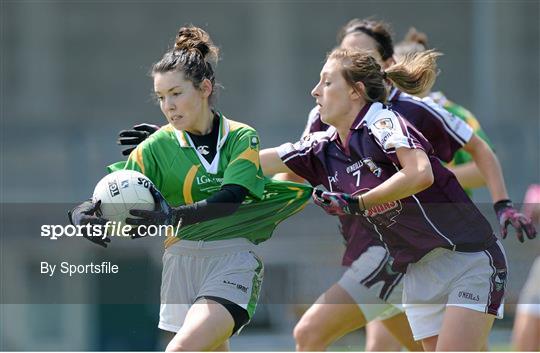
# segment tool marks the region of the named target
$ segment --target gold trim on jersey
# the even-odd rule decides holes
[[[175,131],[174,127],[170,124],[168,124],[164,126],[161,129],[164,131],[169,132],[173,132]]]
[[[296,200],[301,198],[304,192],[304,190],[298,187],[294,187],[290,186],[288,187],[286,187],[290,190],[296,191],[296,196],[295,198],[290,200],[280,209],[275,213],[277,213],[281,212],[291,204],[296,201]],[[308,201],[306,201],[306,203],[302,205],[300,209],[302,209]]]
[[[292,199],[288,201],[286,205],[275,213],[279,213],[285,209],[292,203],[297,199],[301,198],[304,192],[305,191],[300,188],[294,187],[288,187],[288,189],[293,190],[297,190],[297,192],[296,199]],[[309,202],[309,199],[302,204],[297,208],[289,213],[289,217],[299,212],[304,209]],[[278,221],[274,223],[276,226],[282,221]]]
[[[183,186],[183,196],[185,204],[193,204],[192,188],[199,166],[200,165],[193,165],[190,169],[186,175]],[[164,242],[165,249],[177,242],[180,241],[180,238],[174,236],[168,232],[167,236]]]
[[[184,180],[183,189],[183,196],[185,204],[191,204],[193,203],[192,190],[193,183],[195,179],[199,165],[193,165],[188,172]]]
[[[482,128],[481,127],[479,123],[478,120],[473,117],[469,116],[468,115],[465,119],[465,122],[469,124],[472,128],[475,133]]]
[[[259,153],[256,149],[248,148],[245,150],[232,161],[229,163],[231,164],[238,160],[239,160],[243,159],[251,162],[255,165],[258,170],[259,168],[260,162],[259,157]]]
[[[165,249],[179,241],[180,241],[180,238],[172,235],[167,234],[167,236],[164,242],[164,245]],[[168,228],[167,230],[169,230]]]
[[[128,160],[131,159],[138,165],[143,175],[144,173],[145,175],[145,169],[142,152],[143,152],[139,144],[139,147],[138,147],[133,150],[128,158]]]
[[[230,131],[234,131],[240,128],[246,128],[253,129],[252,127],[246,124],[239,122],[233,120],[227,119],[229,123],[230,129]]]

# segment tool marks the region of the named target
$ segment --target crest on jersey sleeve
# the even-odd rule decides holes
[[[380,129],[393,129],[394,126],[392,120],[389,118],[383,118],[374,122],[374,124],[375,128]]]
[[[254,136],[250,137],[250,148],[254,149],[258,149],[259,144],[259,140],[258,136]]]
[[[410,147],[410,144],[405,136],[397,116],[395,116],[391,111],[385,111],[375,118],[373,122],[369,125],[370,131],[378,141],[383,148],[387,150],[389,149],[401,147]]]

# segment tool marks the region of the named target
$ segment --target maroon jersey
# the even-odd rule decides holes
[[[394,259],[394,269],[404,272],[407,264],[415,262],[437,246],[460,251],[483,251],[496,240],[489,224],[467,196],[452,173],[445,168],[433,153],[433,148],[423,135],[398,113],[388,109],[380,103],[365,104],[354,122],[346,142],[341,144],[335,129],[310,134],[294,144],[288,143],[282,145],[277,149],[281,159],[293,172],[307,180],[313,186],[322,185],[329,190],[357,195],[375,188],[401,169],[395,148],[416,148],[424,150],[429,156],[435,181],[428,189],[404,199],[376,206],[366,211],[365,216],[354,216],[340,217],[347,246],[343,264],[348,265],[370,246],[384,241]],[[376,215],[384,215],[384,223],[380,223],[381,218]]]
[[[407,119],[412,125],[424,135],[433,147],[436,156],[445,162],[451,162],[456,151],[463,147],[471,138],[473,134],[473,129],[462,120],[456,117],[434,102],[430,97],[420,98],[404,93],[393,87],[390,93],[388,100],[388,104],[389,108],[397,112]],[[333,128],[321,121],[317,106],[309,114],[308,121],[303,136],[318,131],[325,131]]]
[[[304,137],[310,134],[315,132],[326,131],[330,129],[335,129],[329,125],[322,122],[319,112],[319,107],[317,106],[310,111],[306,125],[301,137]]]

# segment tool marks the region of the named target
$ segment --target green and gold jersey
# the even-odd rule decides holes
[[[445,95],[441,92],[434,92],[429,95],[435,102],[443,107],[448,111],[462,120],[472,127],[474,133],[483,140],[493,149],[493,146],[485,133],[482,129],[480,124],[473,114],[465,108],[447,99]],[[451,166],[465,164],[472,161],[473,159],[471,155],[463,149],[459,149],[454,155],[453,160],[447,165]],[[469,196],[472,196],[472,189],[464,189]]]
[[[259,139],[255,130],[247,125],[227,119],[220,114],[220,123],[216,157],[210,164],[197,150],[187,133],[175,129],[170,125],[166,125],[143,142],[132,152],[126,162],[119,162],[109,167],[109,171],[121,169],[130,169],[140,171],[151,180],[171,206],[175,207],[204,200],[220,189],[222,185],[229,184],[241,185],[250,192],[243,203],[235,213],[229,216],[182,227],[177,233],[179,238],[189,240],[221,240],[240,237],[246,238],[256,244],[269,238],[277,224],[302,209],[310,198],[312,189],[308,186],[289,182],[280,182],[264,177],[259,160]],[[166,242],[166,247],[179,239],[170,238]]]

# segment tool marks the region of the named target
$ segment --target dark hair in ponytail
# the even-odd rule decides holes
[[[204,79],[208,79],[212,84],[212,93],[210,99],[215,94],[216,88],[214,68],[219,58],[219,49],[214,45],[207,32],[200,28],[191,25],[189,26],[180,28],[176,36],[174,46],[164,54],[162,58],[152,66],[151,75],[173,71],[178,71],[183,73],[185,78],[193,83],[194,87],[199,88]]]
[[[362,33],[370,37],[375,41],[377,49],[383,61],[384,61],[392,57],[394,53],[392,37],[392,31],[390,25],[382,21],[378,21],[371,19],[358,19],[356,18],[349,21],[346,25],[342,27],[338,33],[337,38],[338,45],[341,45],[345,37],[350,34],[357,33]]]

